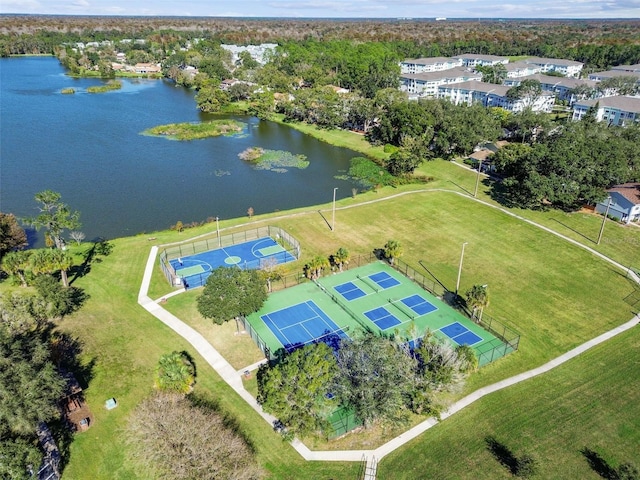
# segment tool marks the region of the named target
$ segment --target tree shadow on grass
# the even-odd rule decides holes
[[[618,480],[619,476],[615,468],[614,468],[597,452],[586,447],[584,447],[580,452],[586,459],[591,469],[601,477],[608,480]]]
[[[512,451],[508,447],[497,440],[492,436],[485,437],[485,442],[489,451],[499,463],[509,470],[512,475],[517,475],[518,471],[518,459]]]

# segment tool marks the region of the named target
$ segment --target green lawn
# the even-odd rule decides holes
[[[467,242],[462,273],[461,292],[476,283],[488,284],[492,302],[486,311],[516,328],[522,335],[519,351],[479,371],[455,397],[534,367],[631,318],[632,310],[621,299],[634,289],[624,275],[586,251],[504,213],[453,193],[433,191],[409,194],[380,202],[336,210],[336,229],[332,233],[316,207],[289,212],[229,220],[220,224],[225,231],[242,224],[273,224],[283,228],[301,242],[304,258],[290,268],[299,268],[315,254],[330,255],[343,245],[353,253],[367,254],[393,237],[404,245],[403,259],[418,270],[420,259],[441,282],[454,289],[462,242]],[[84,346],[83,360],[93,368],[86,395],[96,423],[86,432],[75,437],[64,479],[140,479],[126,455],[126,427],[131,410],[152,391],[154,368],[161,354],[184,349],[194,356],[198,368],[197,389],[206,390],[219,401],[222,410],[235,418],[253,443],[258,459],[272,479],[320,478],[357,479],[359,464],[306,462],[248,407],[189,346],[137,304],[137,295],[150,248],[155,244],[174,242],[215,230],[214,224],[178,232],[169,231],[115,240],[113,254],[92,264],[90,273],[74,282],[92,297],[80,312],[62,321],[60,328],[80,338]],[[489,432],[516,452],[526,451],[539,455],[544,473],[564,469],[561,478],[594,478],[578,451],[581,447],[601,448],[617,462],[634,459],[638,439],[638,333],[634,330],[549,374],[491,396],[451,418],[383,461],[379,478],[417,478],[418,472],[430,472],[430,478],[483,478],[508,476],[487,452],[482,440]],[[472,192],[476,175],[448,162],[434,160],[420,169],[436,179],[426,186],[389,187],[339,201],[339,208],[417,189],[432,188]],[[517,212],[588,243],[598,229],[598,217],[539,212]],[[619,260],[638,263],[637,232],[611,223],[598,250]],[[172,291],[158,267],[154,273],[150,294],[155,299]],[[169,298],[167,307],[193,313],[189,295]],[[120,407],[106,412],[103,401],[114,396]],[[483,188],[480,197],[489,200]],[[566,466],[559,466],[566,455]]]
[[[210,344],[214,346],[233,367],[238,370],[264,359],[262,351],[257,347],[248,334],[242,332],[242,326],[237,327],[234,321],[228,322],[222,325],[216,325],[210,320],[203,317],[197,310],[196,297],[201,294],[201,289],[195,289],[170,298],[162,306],[199,332]]]
[[[185,350],[194,356],[198,372],[196,389],[206,390],[219,401],[221,410],[237,420],[243,432],[251,438],[259,461],[269,474],[269,478],[295,479],[339,478],[343,473],[353,479],[360,465],[339,463],[324,464],[304,461],[288,444],[283,443],[266,422],[247,406],[185,342],[144,310],[137,305],[137,295],[150,246],[145,236],[114,240],[114,252],[101,262],[93,264],[89,274],[73,284],[83,288],[92,296],[85,307],[74,317],[65,319],[60,328],[79,337],[83,344],[83,358],[85,363],[93,365],[86,396],[96,422],[87,432],[76,435],[70,450],[69,463],[64,472],[64,479],[128,479],[147,478],[137,472],[126,454],[126,427],[133,408],[146,396],[152,392],[154,370],[160,355],[176,350]],[[115,396],[120,406],[108,412],[104,407],[105,399]],[[178,233],[166,233],[168,237],[178,238]]]
[[[505,479],[514,477],[489,452],[485,439],[491,435],[515,455],[530,454],[538,460],[539,474],[534,478],[595,479],[602,478],[592,470],[582,452],[585,447],[598,453],[615,469],[622,462],[631,462],[640,467],[640,405],[638,401],[640,386],[640,360],[636,357],[640,344],[640,336],[637,330],[630,330],[544,375],[487,396],[447,419],[401,449],[384,458],[378,468],[379,479]]]

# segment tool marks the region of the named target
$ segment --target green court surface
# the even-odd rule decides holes
[[[181,277],[187,277],[192,275],[199,274],[205,272],[204,268],[200,265],[193,265],[195,266],[184,267],[186,268],[181,268],[176,270],[176,274]]]
[[[268,247],[262,248],[258,250],[260,254],[264,257],[265,257],[276,254],[277,253],[283,252],[286,250],[280,245],[274,245]]]
[[[511,352],[513,348],[466,317],[382,261],[370,264],[321,278],[315,282],[309,282],[271,294],[260,311],[246,318],[253,329],[272,354],[284,347],[261,317],[311,300],[340,328],[352,339],[366,329],[387,335],[393,335],[408,342],[421,338],[428,330],[454,346],[462,344],[470,345],[477,353],[480,365],[487,364]]]
[[[331,429],[328,435],[330,439],[336,438],[345,434],[363,425],[363,422],[356,418],[354,410],[348,407],[340,406],[333,411],[329,416],[327,420],[331,426]]]

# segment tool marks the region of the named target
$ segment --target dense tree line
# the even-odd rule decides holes
[[[66,383],[62,375],[63,370],[81,374],[85,371],[79,364],[77,358],[80,348],[77,341],[53,331],[54,320],[79,308],[86,297],[81,290],[65,288],[57,281],[46,274],[37,278],[35,292],[12,292],[0,296],[0,478],[24,479],[31,478],[31,473],[39,469],[43,457],[36,432],[40,422],[58,421],[60,417],[59,402],[63,396]],[[76,295],[68,295],[75,291]]]
[[[60,417],[59,403],[67,384],[62,373],[70,371],[82,375],[86,372],[77,359],[80,347],[77,341],[54,331],[56,321],[78,310],[89,297],[82,289],[70,286],[65,272],[75,263],[70,253],[64,249],[63,231],[79,227],[79,213],[68,208],[58,193],[47,190],[34,196],[39,204],[40,215],[24,220],[33,226],[46,229],[47,248],[35,250],[23,250],[27,245],[26,234],[13,215],[0,213],[0,265],[3,271],[24,287],[33,287],[20,291],[11,291],[0,295],[0,478],[32,478],[32,473],[39,469],[43,457],[36,432],[40,422],[57,421]],[[86,257],[85,267],[89,265],[92,258],[101,253],[106,254],[108,249],[93,246]],[[59,273],[61,281],[54,276]]]
[[[371,333],[365,333],[355,338],[333,343],[331,347],[324,343],[311,344],[284,355],[272,364],[262,366],[258,374],[259,395],[258,400],[266,411],[275,415],[286,428],[288,434],[308,435],[319,432],[330,433],[331,428],[327,419],[338,407],[345,407],[353,412],[366,428],[379,424],[396,425],[406,423],[411,412],[418,414],[438,414],[441,408],[435,395],[462,381],[467,374],[477,368],[477,360],[472,349],[466,346],[453,347],[428,333],[421,339],[418,347],[412,351],[403,343]]]
[[[605,69],[613,65],[639,63],[640,59],[640,22],[636,20],[588,20],[572,21],[508,20],[499,22],[488,20],[435,22],[416,20],[362,20],[235,19],[160,17],[77,17],[6,15],[2,17],[0,33],[0,55],[19,54],[54,53],[59,44],[107,40],[117,41],[126,38],[145,38],[167,52],[176,44],[175,39],[186,40],[196,38],[211,39],[219,43],[253,44],[267,42],[277,43],[318,41],[323,43],[353,41],[357,44],[378,42],[395,57],[451,56],[463,53],[506,55],[533,55],[582,61],[591,69]]]
[[[579,122],[573,122],[559,127],[531,142],[510,144],[493,155],[493,160],[499,174],[504,177],[503,185],[506,191],[507,203],[527,208],[537,208],[550,205],[567,210],[573,210],[585,204],[592,204],[606,198],[606,189],[616,184],[640,180],[640,126],[610,127],[604,122],[598,123],[590,115]]]

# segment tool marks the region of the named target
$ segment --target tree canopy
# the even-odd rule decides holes
[[[14,214],[0,212],[0,260],[9,251],[25,248],[28,244],[26,234],[24,230],[19,224]]]
[[[324,343],[306,345],[285,357],[272,367],[265,365],[259,370],[258,377],[259,392],[258,401],[266,412],[272,413],[288,428],[291,433],[304,434],[327,429],[326,419],[330,409],[335,406],[335,402],[327,399],[327,395],[337,373],[337,365],[333,350]]]
[[[58,414],[57,402],[60,398],[63,391],[64,383],[51,361],[46,336],[37,332],[20,333],[11,335],[0,330],[0,434],[3,430],[21,435],[35,432],[38,422],[50,420]]]
[[[573,210],[587,203],[593,204],[606,198],[606,189],[616,184],[640,180],[640,150],[637,145],[640,138],[640,126],[613,127],[586,118],[579,122],[574,122],[559,128],[536,143],[519,145],[511,144],[498,151],[493,157],[497,171],[504,179],[503,184],[506,189],[506,200],[512,204],[527,208],[537,208],[550,205],[566,210]]]
[[[334,393],[341,403],[354,409],[357,417],[368,426],[378,420],[390,423],[403,423],[407,417],[406,401],[414,387],[415,361],[408,353],[386,338],[371,334],[366,334],[354,340],[343,342],[336,356],[338,371],[334,387]]]
[[[70,210],[68,206],[61,201],[61,194],[50,190],[46,190],[36,194],[35,199],[39,204],[40,214],[36,216],[25,219],[26,223],[33,225],[37,229],[44,228],[46,231],[46,237],[57,249],[62,249],[64,242],[62,235],[65,230],[75,230],[79,229],[81,225],[79,220],[80,212]]]
[[[215,323],[220,324],[240,316],[246,316],[259,310],[268,297],[265,283],[258,272],[254,270],[244,270],[234,267],[221,267],[214,270],[208,278],[201,295],[197,299],[197,309],[206,318],[212,319]]]

